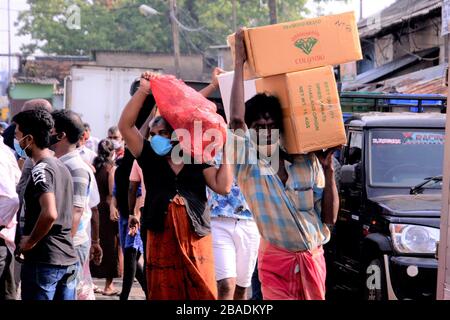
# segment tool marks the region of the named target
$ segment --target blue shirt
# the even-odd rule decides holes
[[[228,195],[224,196],[216,193],[207,187],[208,208],[210,212],[211,218],[218,217],[224,217],[238,219],[245,219],[252,220],[253,218],[252,214],[246,201],[239,187],[235,180],[232,186],[231,191]],[[218,154],[215,160],[217,164],[221,162],[222,155]]]
[[[237,219],[253,219],[251,212],[245,199],[238,185],[234,182],[230,193],[226,196],[220,195],[207,188],[208,204],[208,209],[209,207],[211,217],[225,217]]]

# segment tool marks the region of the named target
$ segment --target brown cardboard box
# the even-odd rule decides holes
[[[284,142],[288,153],[295,154],[312,152],[346,144],[346,137],[342,113],[333,70],[332,66],[327,66],[314,69],[274,76],[256,80],[256,92],[264,92],[279,98],[283,110]]]
[[[327,16],[254,28],[245,29],[245,42],[247,54],[247,62],[245,68],[245,80],[260,77],[264,77],[309,69],[329,65],[334,65],[362,59],[361,48],[356,20],[353,12]],[[227,39],[234,57],[234,35],[230,35]]]

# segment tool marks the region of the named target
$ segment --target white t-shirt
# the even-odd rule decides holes
[[[100,141],[98,138],[92,136],[91,135],[87,141],[86,140],[85,147],[95,152],[97,152],[98,149],[98,145]]]
[[[78,149],[80,154],[80,155],[84,161],[90,164],[93,164],[94,159],[97,157],[97,153],[84,146],[83,146]]]
[[[0,232],[0,238],[4,239],[7,246],[10,251],[13,252],[15,248],[14,242],[16,227],[16,213],[19,207],[19,199],[16,190],[16,186],[19,181],[21,172],[20,171],[13,153],[9,147],[5,145],[1,136],[0,137],[0,226],[5,226]]]

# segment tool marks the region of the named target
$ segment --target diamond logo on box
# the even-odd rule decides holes
[[[295,42],[295,46],[300,49],[306,54],[309,55],[312,51],[313,47],[317,44],[318,40],[318,39],[313,37],[309,37],[307,38],[299,39]]]

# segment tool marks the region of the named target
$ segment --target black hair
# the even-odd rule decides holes
[[[141,108],[139,113],[135,124],[138,129],[140,129],[144,124],[148,118],[152,110],[155,106],[156,102],[153,95],[149,94],[146,98],[144,102],[144,106]],[[134,81],[133,82],[130,87],[130,95],[133,96],[140,86],[140,78],[139,78]]]
[[[277,97],[268,95],[264,93],[256,95],[250,99],[245,103],[245,121],[246,125],[250,128],[251,124],[256,121],[262,118],[266,120],[268,116],[274,121],[277,128],[281,131],[283,131],[282,116],[282,112],[280,103]]]
[[[72,111],[68,110],[56,110],[52,114],[54,121],[54,126],[57,134],[65,132],[66,136],[70,144],[76,144],[80,139],[83,135],[85,130],[84,124],[80,116],[76,113]]]
[[[108,164],[112,165],[114,164],[112,158],[112,157],[114,150],[114,146],[111,140],[109,139],[103,139],[98,143],[97,157],[94,159],[93,164],[97,172],[104,166]]]
[[[113,126],[109,128],[108,131],[108,135],[111,135],[117,132],[119,132],[119,130],[117,126]]]
[[[85,130],[89,130],[90,132],[91,129],[89,123],[84,123],[83,125]]]
[[[117,207],[120,212],[129,212],[128,199],[128,192],[130,184],[130,176],[135,158],[127,148],[125,148],[124,156],[116,160],[116,167],[114,179],[116,182],[116,193]]]
[[[54,121],[51,114],[44,109],[37,109],[33,110],[23,111],[15,115],[12,120],[17,125],[19,129],[23,134],[23,136],[29,135],[33,136],[35,145],[39,148],[42,149],[48,148],[50,144],[50,134],[51,130],[54,126]]]
[[[140,86],[140,78],[136,78],[138,79],[135,79],[132,83],[130,87],[130,92],[129,90],[130,96],[132,96],[136,93]]]
[[[157,116],[152,120],[151,124],[151,128],[152,127],[156,125],[162,124],[171,134],[174,130],[168,122],[161,116]]]

